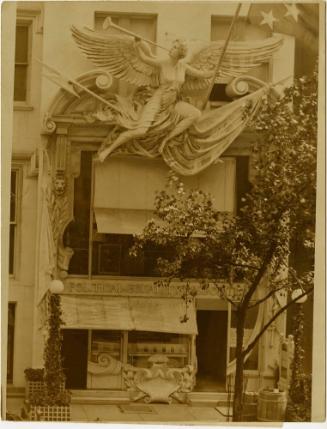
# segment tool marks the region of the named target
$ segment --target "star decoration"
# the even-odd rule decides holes
[[[271,9],[269,13],[261,12],[263,19],[260,23],[260,25],[262,25],[267,24],[272,30],[273,28],[273,24],[275,21],[279,21],[273,16],[272,10]]]
[[[294,3],[290,5],[284,4],[284,5],[287,9],[287,11],[284,16],[286,17],[289,16],[293,17],[296,22],[298,20],[298,16],[300,12]]]

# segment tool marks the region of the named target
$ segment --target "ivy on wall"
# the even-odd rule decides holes
[[[294,357],[292,365],[292,371],[286,415],[286,421],[302,422],[311,421],[311,377],[305,374],[304,367],[304,359],[305,353],[303,345],[304,337],[304,314],[302,306],[298,304],[293,318],[294,352]]]
[[[60,295],[50,293],[48,303],[49,308],[48,315],[49,313],[48,326],[48,336],[45,347],[44,354],[44,358],[45,372],[44,377],[46,394],[48,405],[56,405],[61,397],[62,395],[62,384],[65,379],[62,363],[62,356],[61,352],[62,342],[61,326],[63,323],[61,316],[62,315],[61,308],[61,299]]]

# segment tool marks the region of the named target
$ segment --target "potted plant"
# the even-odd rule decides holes
[[[71,395],[69,391],[64,390],[55,395],[49,395],[46,391],[42,391],[34,392],[30,397],[28,403],[28,415],[30,420],[37,421],[70,421],[70,409]]]
[[[29,398],[32,394],[36,392],[43,391],[44,389],[44,368],[26,368],[24,372],[25,374],[26,384],[25,395],[25,399],[29,399]]]
[[[62,358],[61,351],[62,341],[61,326],[63,323],[61,317],[61,302],[59,294],[49,293],[48,298],[48,333],[44,353],[44,370],[27,369],[25,373],[26,377],[39,378],[40,388],[29,392],[28,398],[26,402],[29,420],[56,421],[70,421],[70,407],[71,393],[64,388],[65,378],[62,365]]]

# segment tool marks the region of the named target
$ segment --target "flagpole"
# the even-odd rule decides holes
[[[39,60],[40,59],[35,58],[36,61],[46,68],[47,68],[58,76],[67,81],[68,84],[71,84],[76,86],[90,95],[103,103],[107,106],[119,113],[121,113],[121,110],[111,103],[102,97],[90,90],[86,87],[78,82],[65,76],[59,72],[54,68],[46,64]],[[60,85],[59,82],[57,82],[49,76],[45,75],[44,76],[65,90],[68,91],[65,87]],[[78,94],[74,96],[79,96]],[[72,93],[72,91],[69,92]]]
[[[209,87],[203,102],[202,108],[201,110],[204,108],[209,98],[209,97],[214,85],[216,77],[218,77],[219,71],[225,54],[232,35],[232,33],[234,26],[239,14],[242,4],[243,3],[239,3],[236,10],[231,24],[229,28],[228,34],[221,53],[219,60],[217,64]]]
[[[121,110],[111,103],[107,101],[107,100],[90,90],[86,87],[80,84],[74,80],[69,79],[69,82],[83,90],[93,97],[105,104],[109,107],[116,111],[116,112],[121,113]]]

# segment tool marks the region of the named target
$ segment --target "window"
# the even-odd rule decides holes
[[[83,275],[87,275],[89,271],[89,243],[91,192],[92,170],[92,158],[93,152],[89,152],[83,151],[81,155],[81,164],[80,168],[81,174],[75,181],[74,186],[74,220],[66,230],[65,239],[65,245],[73,248],[74,253],[70,263],[69,272],[72,274]]]
[[[239,41],[258,40],[268,36],[267,32],[263,29],[249,23],[246,19],[239,17],[233,29],[232,38],[233,41]],[[211,41],[226,40],[227,35],[232,21],[232,17],[219,17],[213,16],[211,20]],[[227,95],[225,91],[228,82],[230,81],[226,77],[226,82],[222,82],[218,84],[214,84],[212,91],[209,98],[210,102],[224,104],[227,102],[232,101],[232,98]],[[269,64],[267,63],[248,72],[247,74],[258,78],[264,81],[269,81]]]
[[[98,234],[94,229],[92,252],[92,275],[144,276],[159,276],[156,265],[156,261],[158,257],[164,257],[168,259],[173,256],[173,252],[168,249],[151,246],[147,246],[142,255],[137,258],[131,256],[129,252],[134,242],[132,234]]]
[[[30,27],[28,23],[18,24],[17,23],[16,30],[15,63],[14,91],[14,101],[24,102],[27,101],[28,82],[29,60],[29,39]]]
[[[117,13],[99,12],[95,14],[95,30],[100,31],[109,32],[113,34],[124,35],[124,33],[119,30],[113,28],[103,29],[103,25],[106,18],[110,16],[113,24],[117,25],[150,41],[155,42],[156,40],[156,25],[157,21],[156,15],[150,14],[139,14]],[[135,86],[122,80],[118,81],[118,90],[121,96],[128,96],[134,92]],[[150,47],[153,53],[155,52],[155,47],[151,44]]]
[[[119,30],[111,29],[103,30],[103,24],[106,18],[109,16],[114,24],[118,25],[127,30],[135,33],[149,40],[154,41],[156,40],[156,27],[157,19],[156,15],[150,14],[140,14],[118,13],[109,13],[99,12],[95,14],[95,29],[98,31],[108,31],[113,32],[116,34],[123,34]]]
[[[11,179],[10,202],[10,227],[9,250],[9,274],[13,275],[15,271],[15,259],[17,236],[17,230],[18,208],[18,191],[19,171],[14,169],[11,172]]]
[[[163,333],[143,331],[132,331],[128,333],[128,361],[131,365],[139,367],[149,367],[149,358],[153,355],[159,354],[164,355],[169,359],[168,366],[177,368],[181,368],[187,365],[189,356],[189,337],[186,335],[167,333]]]
[[[76,275],[147,276],[158,276],[156,269],[156,259],[160,256],[167,258],[173,255],[171,250],[152,246],[149,246],[140,257],[136,258],[130,256],[129,251],[133,245],[133,234],[109,233],[98,233],[95,219],[92,212],[92,226],[90,235],[90,216],[92,172],[92,160],[93,152],[87,151],[83,151],[81,155],[81,175],[75,180],[74,193],[74,220],[67,228],[65,234],[65,245],[73,248],[74,252],[69,268],[69,273]]]
[[[228,96],[226,92],[227,83],[215,83],[210,94],[209,99],[210,102],[214,102],[218,101],[223,102],[229,102],[233,101],[233,98]]]
[[[74,250],[69,267],[69,274],[73,275],[102,276],[123,276],[158,277],[157,264],[158,258],[173,259],[175,250],[152,245],[145,248],[143,254],[136,258],[130,256],[130,250],[134,243],[133,234],[141,233],[147,221],[153,216],[155,192],[163,188],[169,169],[161,162],[132,158],[113,157],[104,164],[92,166],[93,151],[81,151],[81,161],[80,176],[75,179],[74,190],[74,219],[67,228],[64,235],[64,244]],[[200,188],[214,196],[214,208],[220,211],[234,212],[234,194],[235,160],[231,158],[225,158],[225,162],[211,167],[198,175],[183,180],[187,188]],[[189,272],[192,265],[192,260],[189,265],[185,263],[185,270]]]
[[[249,164],[250,160],[248,156],[237,156],[236,159],[236,212],[239,216],[241,210],[244,205],[243,199],[247,193],[251,191],[251,183],[249,180]]]
[[[8,326],[7,349],[7,382],[12,384],[13,380],[13,373],[14,351],[14,340],[15,320],[15,316],[16,304],[14,303],[9,303],[8,306]]]
[[[156,355],[164,356],[168,367],[177,368],[182,368],[190,363],[191,355],[191,335],[145,331],[99,330],[69,329],[62,329],[63,339],[62,356],[64,364],[66,379],[66,387],[73,389],[101,389],[126,390],[126,385],[123,379],[122,366],[127,363],[139,368],[149,368],[155,365],[152,358]]]
[[[90,332],[91,336],[91,350],[89,351],[87,388],[96,388],[117,389],[122,389],[121,368],[121,363],[123,360],[122,353],[122,331],[94,330]],[[108,368],[107,373],[101,374],[101,368]]]

